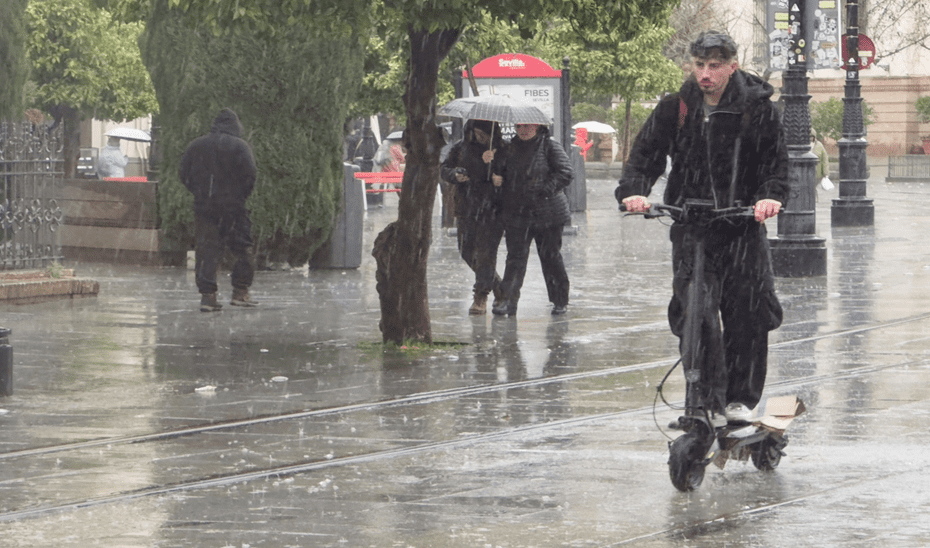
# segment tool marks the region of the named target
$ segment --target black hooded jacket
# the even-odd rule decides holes
[[[245,209],[245,202],[252,192],[256,177],[256,168],[251,148],[242,137],[243,129],[236,113],[229,109],[223,109],[217,116],[209,133],[194,140],[189,144],[183,156],[179,173],[182,183],[193,193],[195,202],[194,207],[196,213],[203,214],[240,211]]]
[[[481,218],[495,213],[496,191],[491,182],[489,166],[482,159],[483,153],[491,148],[501,150],[504,144],[499,124],[494,124],[491,145],[483,145],[474,138],[474,121],[470,120],[464,126],[464,138],[452,145],[445,160],[441,163],[441,176],[444,181],[454,185],[460,199],[456,201],[456,216],[460,217],[468,215],[474,218]],[[465,183],[459,183],[455,175],[455,168],[464,168],[470,180]]]
[[[727,207],[738,201],[745,206],[754,205],[759,199],[774,199],[786,205],[789,193],[788,157],[779,114],[770,98],[774,91],[772,86],[753,75],[738,70],[733,73],[717,107],[710,115],[705,114],[703,92],[693,78],[684,83],[679,93],[670,95],[662,99],[636,138],[615,195],[618,201],[633,195],[648,196],[657,179],[666,169],[666,156],[671,155],[672,163],[664,198],[666,204],[679,205],[687,198],[713,199],[718,207]]]

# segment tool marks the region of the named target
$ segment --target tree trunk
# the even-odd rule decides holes
[[[67,106],[62,106],[61,110],[63,123],[63,144],[64,178],[69,179],[76,177],[77,164],[80,154],[80,125],[81,117],[79,112],[74,108]]]
[[[625,100],[625,121],[623,131],[622,140],[621,155],[622,161],[625,165],[628,159],[631,145],[631,100]]]
[[[408,152],[399,204],[399,218],[390,224],[376,238],[372,254],[377,260],[376,277],[381,309],[380,329],[384,343],[402,344],[407,340],[432,344],[426,272],[431,234],[432,213],[438,182],[440,177],[439,158],[445,140],[435,121],[435,105],[439,66],[461,35],[458,29],[429,32],[410,28],[408,32],[411,46],[410,70],[404,96],[407,118],[405,136]]]

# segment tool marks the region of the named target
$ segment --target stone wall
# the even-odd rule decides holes
[[[184,259],[184,252],[171,252],[164,250],[158,223],[156,194],[158,183],[139,178],[101,180],[93,179],[72,179],[64,181],[60,206],[64,214],[64,224],[61,228],[61,247],[65,259],[101,262],[156,265],[181,264]]]

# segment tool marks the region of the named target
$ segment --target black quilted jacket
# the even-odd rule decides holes
[[[500,160],[495,156],[495,172],[502,174],[504,178],[500,196],[502,217],[509,224],[529,224],[542,227],[570,224],[571,218],[569,206],[564,190],[573,181],[573,170],[571,161],[561,144],[552,141],[547,127],[540,127],[537,137],[525,143],[515,136],[506,148]]]

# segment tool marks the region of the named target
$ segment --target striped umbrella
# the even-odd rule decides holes
[[[548,125],[552,122],[543,111],[530,103],[516,100],[505,96],[493,95],[461,98],[454,100],[441,107],[437,112],[439,114],[458,118],[494,121],[504,124],[533,124]]]

